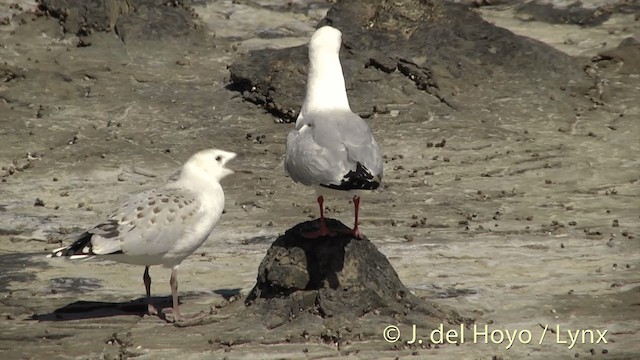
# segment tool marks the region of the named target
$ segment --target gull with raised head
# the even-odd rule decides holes
[[[213,231],[223,212],[225,202],[223,190],[219,181],[234,172],[226,167],[227,163],[236,157],[235,153],[214,149],[207,149],[192,155],[176,174],[163,186],[133,196],[105,220],[80,235],[72,244],[52,251],[49,257],[65,257],[71,259],[86,259],[97,257],[118,262],[145,266],[143,281],[145,286],[149,313],[166,318],[150,301],[151,280],[148,267],[155,265],[161,265],[172,269],[170,280],[173,304],[173,320],[180,320],[177,273],[179,265],[183,260],[201,246]]]
[[[314,33],[309,44],[309,64],[306,96],[294,128],[287,137],[285,160],[285,170],[294,181],[315,188],[320,209],[320,230],[305,235],[310,238],[331,235],[335,235],[327,228],[324,216],[324,196],[329,195],[347,196],[353,199],[355,218],[352,234],[357,238],[363,237],[358,225],[360,197],[363,193],[379,188],[383,173],[383,163],[378,146],[368,125],[361,117],[351,111],[348,100],[339,54],[343,36],[339,30],[325,25]]]

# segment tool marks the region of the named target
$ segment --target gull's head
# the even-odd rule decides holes
[[[342,43],[342,33],[337,29],[330,26],[324,26],[316,30],[311,39],[309,44],[310,54],[317,52],[328,53],[333,53],[338,54]]]
[[[184,164],[183,170],[188,170],[189,173],[194,174],[207,179],[220,181],[225,177],[235,172],[234,171],[226,167],[227,163],[236,157],[236,153],[226,151],[217,149],[206,149],[198,152],[190,157],[188,161]]]

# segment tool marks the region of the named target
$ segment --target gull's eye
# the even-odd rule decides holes
[[[217,155],[215,159],[218,163],[219,162],[223,159],[222,158],[219,154],[218,157]]]

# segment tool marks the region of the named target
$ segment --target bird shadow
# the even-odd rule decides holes
[[[29,320],[35,320],[40,322],[53,321],[66,321],[103,318],[132,315],[142,317],[148,314],[148,307],[149,299],[142,297],[129,301],[118,302],[98,301],[87,301],[81,300],[73,302],[56,309],[49,313],[37,314],[32,315]],[[172,304],[172,296],[159,296],[150,298],[150,302],[158,309],[165,309],[157,316],[166,321],[165,312],[171,312]],[[241,288],[221,288],[212,291],[216,294],[220,296],[226,301],[238,296],[241,294]],[[181,300],[185,298],[201,296],[211,293],[203,292],[198,292],[192,293],[185,293],[180,296]]]
[[[320,219],[299,224],[292,229],[292,234],[296,236],[295,241],[289,242],[285,242],[285,248],[292,246],[296,246],[302,249],[305,254],[309,281],[304,290],[318,290],[324,287],[328,287],[334,290],[340,288],[340,282],[337,275],[342,272],[344,267],[345,254],[345,250],[353,238],[347,234],[351,230],[341,222],[331,218],[326,218],[325,220],[328,228],[336,233],[335,235],[321,237],[314,239],[307,239],[302,235],[306,232],[310,232],[315,231],[320,228]]]
[[[32,315],[31,320],[44,321],[66,321],[103,318],[127,315],[144,316],[148,310],[148,301],[146,297],[124,302],[78,301],[68,304],[49,313],[39,314]],[[151,301],[157,308],[164,308],[172,306],[172,300],[170,296],[164,297],[151,297]]]
[[[222,288],[212,291],[216,294],[219,295],[225,299],[227,301],[235,297],[238,297],[241,293],[241,288],[234,288],[230,289]]]

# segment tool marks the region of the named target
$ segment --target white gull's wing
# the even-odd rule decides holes
[[[186,238],[195,229],[205,214],[200,211],[201,203],[196,193],[186,189],[174,188],[163,188],[142,193],[133,197],[119,209],[112,213],[107,220],[90,229],[75,242],[67,247],[54,252],[54,256],[69,256],[74,257],[116,254],[122,254],[128,256],[162,256],[180,247],[180,240]]]

